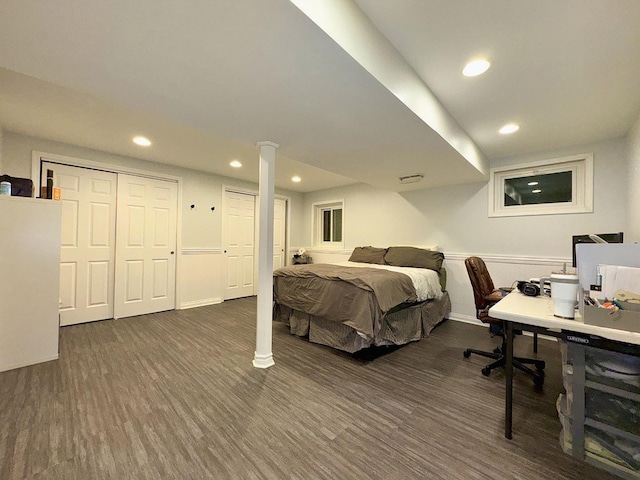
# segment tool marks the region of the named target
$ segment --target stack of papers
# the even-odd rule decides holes
[[[609,265],[599,265],[599,270],[602,277],[602,292],[605,298],[610,299],[615,298],[617,292],[623,290],[627,297],[636,295],[640,298],[640,268],[632,267]]]

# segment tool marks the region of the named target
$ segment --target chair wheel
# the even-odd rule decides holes
[[[544,376],[535,376],[533,379],[534,385],[538,387],[539,387],[543,386],[544,382]]]
[[[544,370],[545,366],[546,366],[545,361],[541,361],[536,364],[536,367],[539,372],[540,371]]]
[[[488,376],[490,375],[491,371],[488,367],[484,367],[481,371],[481,372],[484,376]]]
[[[465,350],[463,353],[464,358],[469,358],[471,354],[472,353],[468,350]]]

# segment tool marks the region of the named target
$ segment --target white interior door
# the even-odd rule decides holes
[[[273,250],[273,266],[274,270],[281,267],[285,266],[286,221],[286,201],[277,197],[274,201],[274,222],[273,239],[274,243]]]
[[[176,225],[177,211],[177,183],[173,182],[128,175],[118,174],[117,234],[116,247],[117,252],[115,269],[116,279],[114,317],[120,318],[168,310],[175,308]]]
[[[225,293],[225,300],[255,295],[255,235],[256,199],[255,195],[225,191],[225,222],[223,230],[224,234],[223,243],[226,259],[227,275]]]
[[[117,175],[114,173],[64,165],[42,162],[43,175],[42,184],[46,184],[46,170],[54,170],[54,184],[61,189],[62,215],[61,259],[60,272],[60,325],[67,325],[112,318],[113,314],[116,193]]]

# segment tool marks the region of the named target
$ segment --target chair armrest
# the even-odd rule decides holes
[[[503,297],[502,293],[498,290],[497,290],[486,296],[485,295],[484,300],[488,303],[496,303],[502,299]]]
[[[498,289],[496,289],[492,292],[484,297],[485,302],[490,304],[492,303],[496,303],[513,290],[513,288],[507,287],[501,287]]]

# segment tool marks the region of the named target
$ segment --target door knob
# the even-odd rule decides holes
[[[174,255],[174,251],[171,251],[170,254],[173,255]]]

